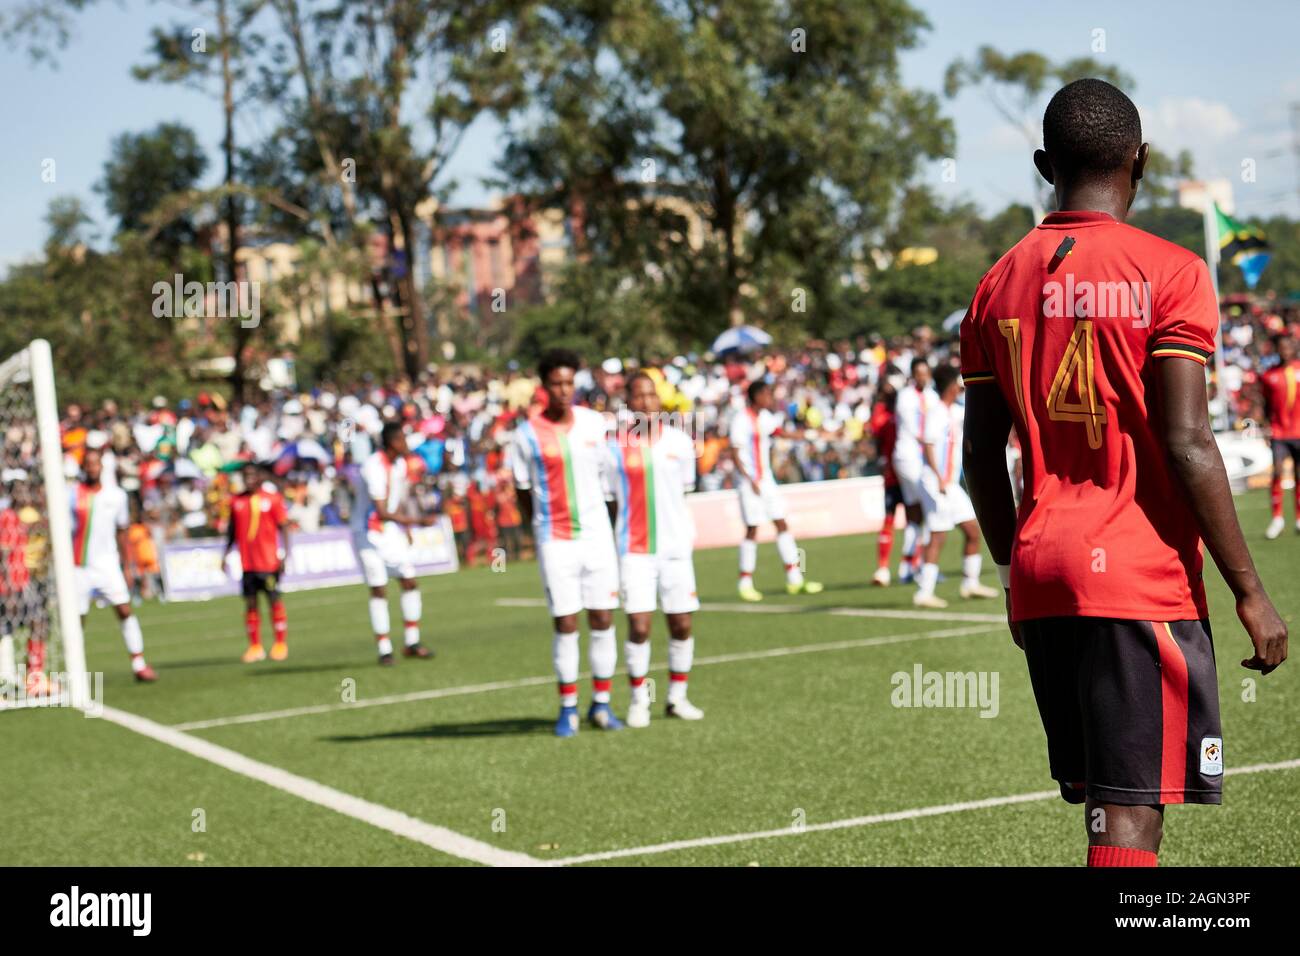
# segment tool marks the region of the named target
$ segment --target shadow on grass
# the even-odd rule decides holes
[[[362,735],[344,735],[322,738],[327,741],[337,743],[356,743],[388,739],[472,738],[478,737],[507,736],[552,733],[555,720],[540,718],[508,718],[466,722],[436,724],[404,730]]]

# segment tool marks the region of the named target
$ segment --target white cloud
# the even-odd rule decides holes
[[[1226,104],[1194,97],[1167,97],[1160,100],[1153,109],[1140,109],[1144,137],[1163,151],[1172,153],[1184,148],[1196,150],[1231,139],[1242,131],[1243,124]]]

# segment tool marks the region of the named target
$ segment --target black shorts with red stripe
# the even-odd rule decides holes
[[[1186,803],[1219,804],[1224,767],[1214,652],[1208,620],[1188,620],[1169,623],[1083,617],[1059,617],[1023,621],[1019,624],[1034,693],[1047,737],[1050,770],[1067,802],[1081,803],[1086,799],[1112,804],[1143,805]]]

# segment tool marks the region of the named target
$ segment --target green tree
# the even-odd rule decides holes
[[[920,13],[902,0],[857,0],[836,4],[727,0],[707,5],[613,0],[579,7],[546,5],[524,26],[520,57],[541,111],[522,110],[514,116],[504,172],[512,184],[561,201],[581,217],[578,253],[624,267],[630,280],[669,295],[674,324],[698,343],[723,324],[772,314],[773,289],[786,304],[802,289],[812,306],[806,316],[784,309],[783,320],[814,328],[832,315],[844,277],[923,160],[951,152],[952,130],[933,96],[901,85],[897,54],[916,45],[928,24]]]
[[[163,198],[195,188],[206,170],[207,159],[194,132],[180,123],[161,123],[152,130],[139,133],[122,133],[113,139],[102,177],[96,188],[103,195],[106,209],[117,220],[118,231],[147,232],[150,224],[150,216]],[[178,216],[154,232],[150,244],[161,257],[172,264],[178,262],[183,248],[196,246],[201,224],[190,214]]]
[[[1040,126],[1045,95],[1074,80],[1089,77],[1105,80],[1128,92],[1134,85],[1133,79],[1118,68],[1091,58],[1073,58],[1057,63],[1034,51],[1005,54],[990,45],[980,47],[971,59],[957,59],[946,69],[944,80],[944,92],[950,99],[966,88],[979,89],[998,113],[1023,136],[1031,150],[1041,146]],[[1031,200],[1036,222],[1044,216],[1046,187],[1033,172]]]

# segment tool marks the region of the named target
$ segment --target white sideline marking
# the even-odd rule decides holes
[[[179,723],[171,726],[174,730],[189,731],[369,707],[382,706],[526,687],[552,684],[555,680],[554,674],[510,680],[409,692],[372,698],[364,698],[352,703],[337,702]],[[987,624],[884,636],[699,657],[694,662],[695,667],[832,651],[854,649],[920,640],[941,639],[988,632],[1005,625],[1002,620],[997,626]],[[651,666],[652,671],[667,670],[666,663]],[[580,679],[591,676],[585,672]]]
[[[771,830],[682,840],[652,845],[585,854],[547,861],[553,867],[672,852],[684,849],[722,845],[780,837],[796,836],[805,833],[839,830],[914,819],[1041,801],[1059,797],[1059,789],[1048,790],[892,812],[806,825],[798,829],[791,826]],[[1226,775],[1246,774],[1300,768],[1300,758],[1286,761],[1227,769]]]
[[[103,718],[151,739],[282,791],[452,856],[492,866],[537,866],[545,863],[526,854],[501,849],[440,826],[425,822],[398,811],[342,792],[274,766],[257,761],[236,752],[128,712],[105,706],[102,714]]]
[[[820,607],[815,605],[724,603],[701,603],[701,610],[707,612],[768,614],[827,613],[834,616],[937,621],[1005,623],[1006,615],[968,612],[930,611],[918,609],[886,609],[847,607]],[[547,606],[541,598],[499,598],[494,602],[500,607],[538,608]]]

